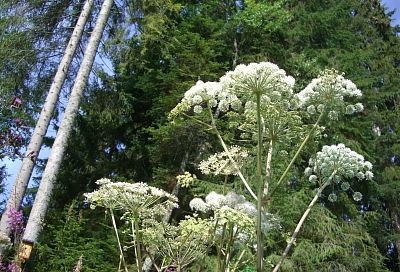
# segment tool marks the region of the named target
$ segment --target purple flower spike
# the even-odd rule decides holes
[[[10,226],[11,231],[15,233],[20,233],[23,231],[24,227],[24,218],[22,210],[18,210],[13,208],[11,208],[9,212],[9,218],[8,222]]]
[[[7,269],[8,272],[14,272],[18,271],[17,269],[18,267],[15,262],[12,262],[8,264]]]

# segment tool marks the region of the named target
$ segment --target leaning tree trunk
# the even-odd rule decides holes
[[[6,209],[3,214],[0,223],[0,234],[6,236],[10,235],[9,219],[10,209],[19,209],[29,181],[32,173],[36,158],[39,153],[43,140],[48,128],[63,83],[66,77],[69,67],[78,44],[81,39],[85,24],[90,13],[91,8],[93,4],[93,0],[87,0],[84,6],[65,51],[51,86],[49,92],[38,120],[20,169],[8,200]]]
[[[61,164],[69,136],[73,127],[74,121],[78,113],[80,101],[85,87],[95,58],[99,43],[111,10],[113,0],[105,0],[103,4],[88,44],[73,87],[64,116],[56,137],[46,166],[41,181],[27,224],[22,240],[22,245],[19,256],[23,262],[29,259],[33,244],[37,242],[42,226],[56,179],[57,174]]]

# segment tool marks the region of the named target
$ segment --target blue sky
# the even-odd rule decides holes
[[[6,163],[7,167],[7,171],[9,175],[6,181],[6,190],[8,191],[12,188],[12,183],[15,179],[16,174],[19,169],[20,165],[20,161],[19,160],[11,161],[7,161],[7,160],[3,162]],[[392,18],[392,20],[391,24],[394,25],[400,25],[400,0],[381,0],[385,7],[387,7],[387,11],[391,11],[395,9],[396,9],[396,11]],[[42,147],[42,149],[39,156],[41,158],[47,158],[49,153],[49,149],[43,149]],[[49,134],[53,136],[54,136],[54,131],[51,130],[53,129],[49,129],[48,136]],[[97,64],[100,61],[96,60]],[[5,193],[8,195],[8,192]]]
[[[393,22],[392,20],[392,25],[396,25],[400,24],[400,0],[381,0],[381,4],[382,2],[388,9],[388,11],[390,11],[394,9],[396,9],[396,11],[393,17],[392,16]]]

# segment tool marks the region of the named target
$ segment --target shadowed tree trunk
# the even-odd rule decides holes
[[[74,122],[79,110],[79,104],[89,76],[104,29],[110,14],[111,8],[113,4],[113,0],[105,0],[103,4],[88,44],[73,87],[67,106],[50,155],[42,177],[42,179],[30,214],[22,241],[22,248],[19,255],[22,261],[26,261],[30,257],[30,253],[34,244],[37,240],[42,228],[42,224],[44,220],[50,199],[51,195],[67,144],[67,141],[72,130]]]
[[[10,236],[9,217],[10,209],[19,209],[21,204],[30,178],[32,173],[37,155],[39,154],[42,143],[52,117],[59,95],[63,83],[67,75],[68,70],[78,44],[81,39],[85,24],[90,13],[91,8],[93,4],[93,0],[87,0],[84,6],[65,51],[50,89],[29,144],[24,158],[7,203],[6,209],[3,214],[0,223],[0,233],[6,236]]]

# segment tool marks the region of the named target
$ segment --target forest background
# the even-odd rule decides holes
[[[143,181],[171,192],[182,165],[182,158],[187,158],[185,169],[202,176],[195,167],[211,148],[204,150],[204,143],[214,144],[207,134],[192,134],[194,124],[187,124],[176,134],[168,125],[167,115],[180,99],[185,91],[198,80],[215,80],[238,64],[270,60],[298,78],[298,89],[302,88],[323,69],[332,67],[346,74],[364,93],[362,100],[366,110],[355,118],[338,121],[330,127],[326,142],[343,142],[374,163],[375,180],[356,189],[364,195],[362,204],[353,202],[343,193],[334,205],[327,202],[310,220],[314,223],[301,236],[291,259],[295,266],[307,271],[308,267],[326,267],[327,263],[338,262],[350,271],[364,271],[359,267],[373,267],[373,271],[388,270],[399,271],[400,222],[399,213],[399,94],[399,49],[398,27],[391,25],[391,9],[385,10],[379,1],[280,1],[273,4],[268,1],[165,1],[116,2],[101,45],[97,63],[112,63],[106,68],[97,65],[93,71],[58,179],[45,229],[33,261],[32,271],[60,271],[73,267],[82,254],[89,271],[112,271],[119,256],[112,246],[114,241],[112,236],[94,222],[108,223],[103,214],[87,213],[82,203],[84,193],[94,190],[96,179],[107,177],[123,180]],[[2,35],[1,71],[2,127],[13,126],[18,134],[13,143],[2,147],[3,158],[18,160],[29,137],[29,132],[40,109],[64,45],[82,2],[65,0],[48,3],[40,1],[29,2],[29,16],[21,18],[16,15],[2,22],[15,31],[15,35]],[[281,215],[286,218],[298,218],[307,202],[306,182],[297,180],[295,170],[292,178],[276,197],[281,199],[278,204],[288,212]],[[330,236],[333,241],[340,240],[345,233],[351,233],[351,239],[339,241],[346,244],[360,243],[366,255],[355,253],[353,258],[340,258],[321,249],[322,237]],[[199,183],[191,190],[181,191],[180,196],[184,207],[193,195],[202,195],[220,185],[216,182]],[[83,52],[77,54],[52,126],[57,130],[57,120],[62,117],[63,105]],[[26,215],[34,198],[36,185],[35,180],[25,200],[24,208]],[[37,183],[46,162],[45,158],[37,162]],[[93,25],[89,22],[82,43],[83,48]],[[281,240],[270,249],[272,253],[282,248]],[[294,228],[289,219],[283,228],[289,232]],[[3,106],[12,104],[15,110],[11,112],[3,111]],[[51,147],[52,137],[47,137],[45,144]],[[297,167],[304,167],[304,161],[299,160]],[[188,211],[183,210],[175,218],[181,217]],[[2,8],[13,2],[5,1]],[[235,188],[235,179],[229,184]],[[309,153],[318,147],[310,147]],[[5,171],[1,180],[5,182]],[[345,248],[349,245],[337,245]],[[97,10],[101,3],[96,3]]]

